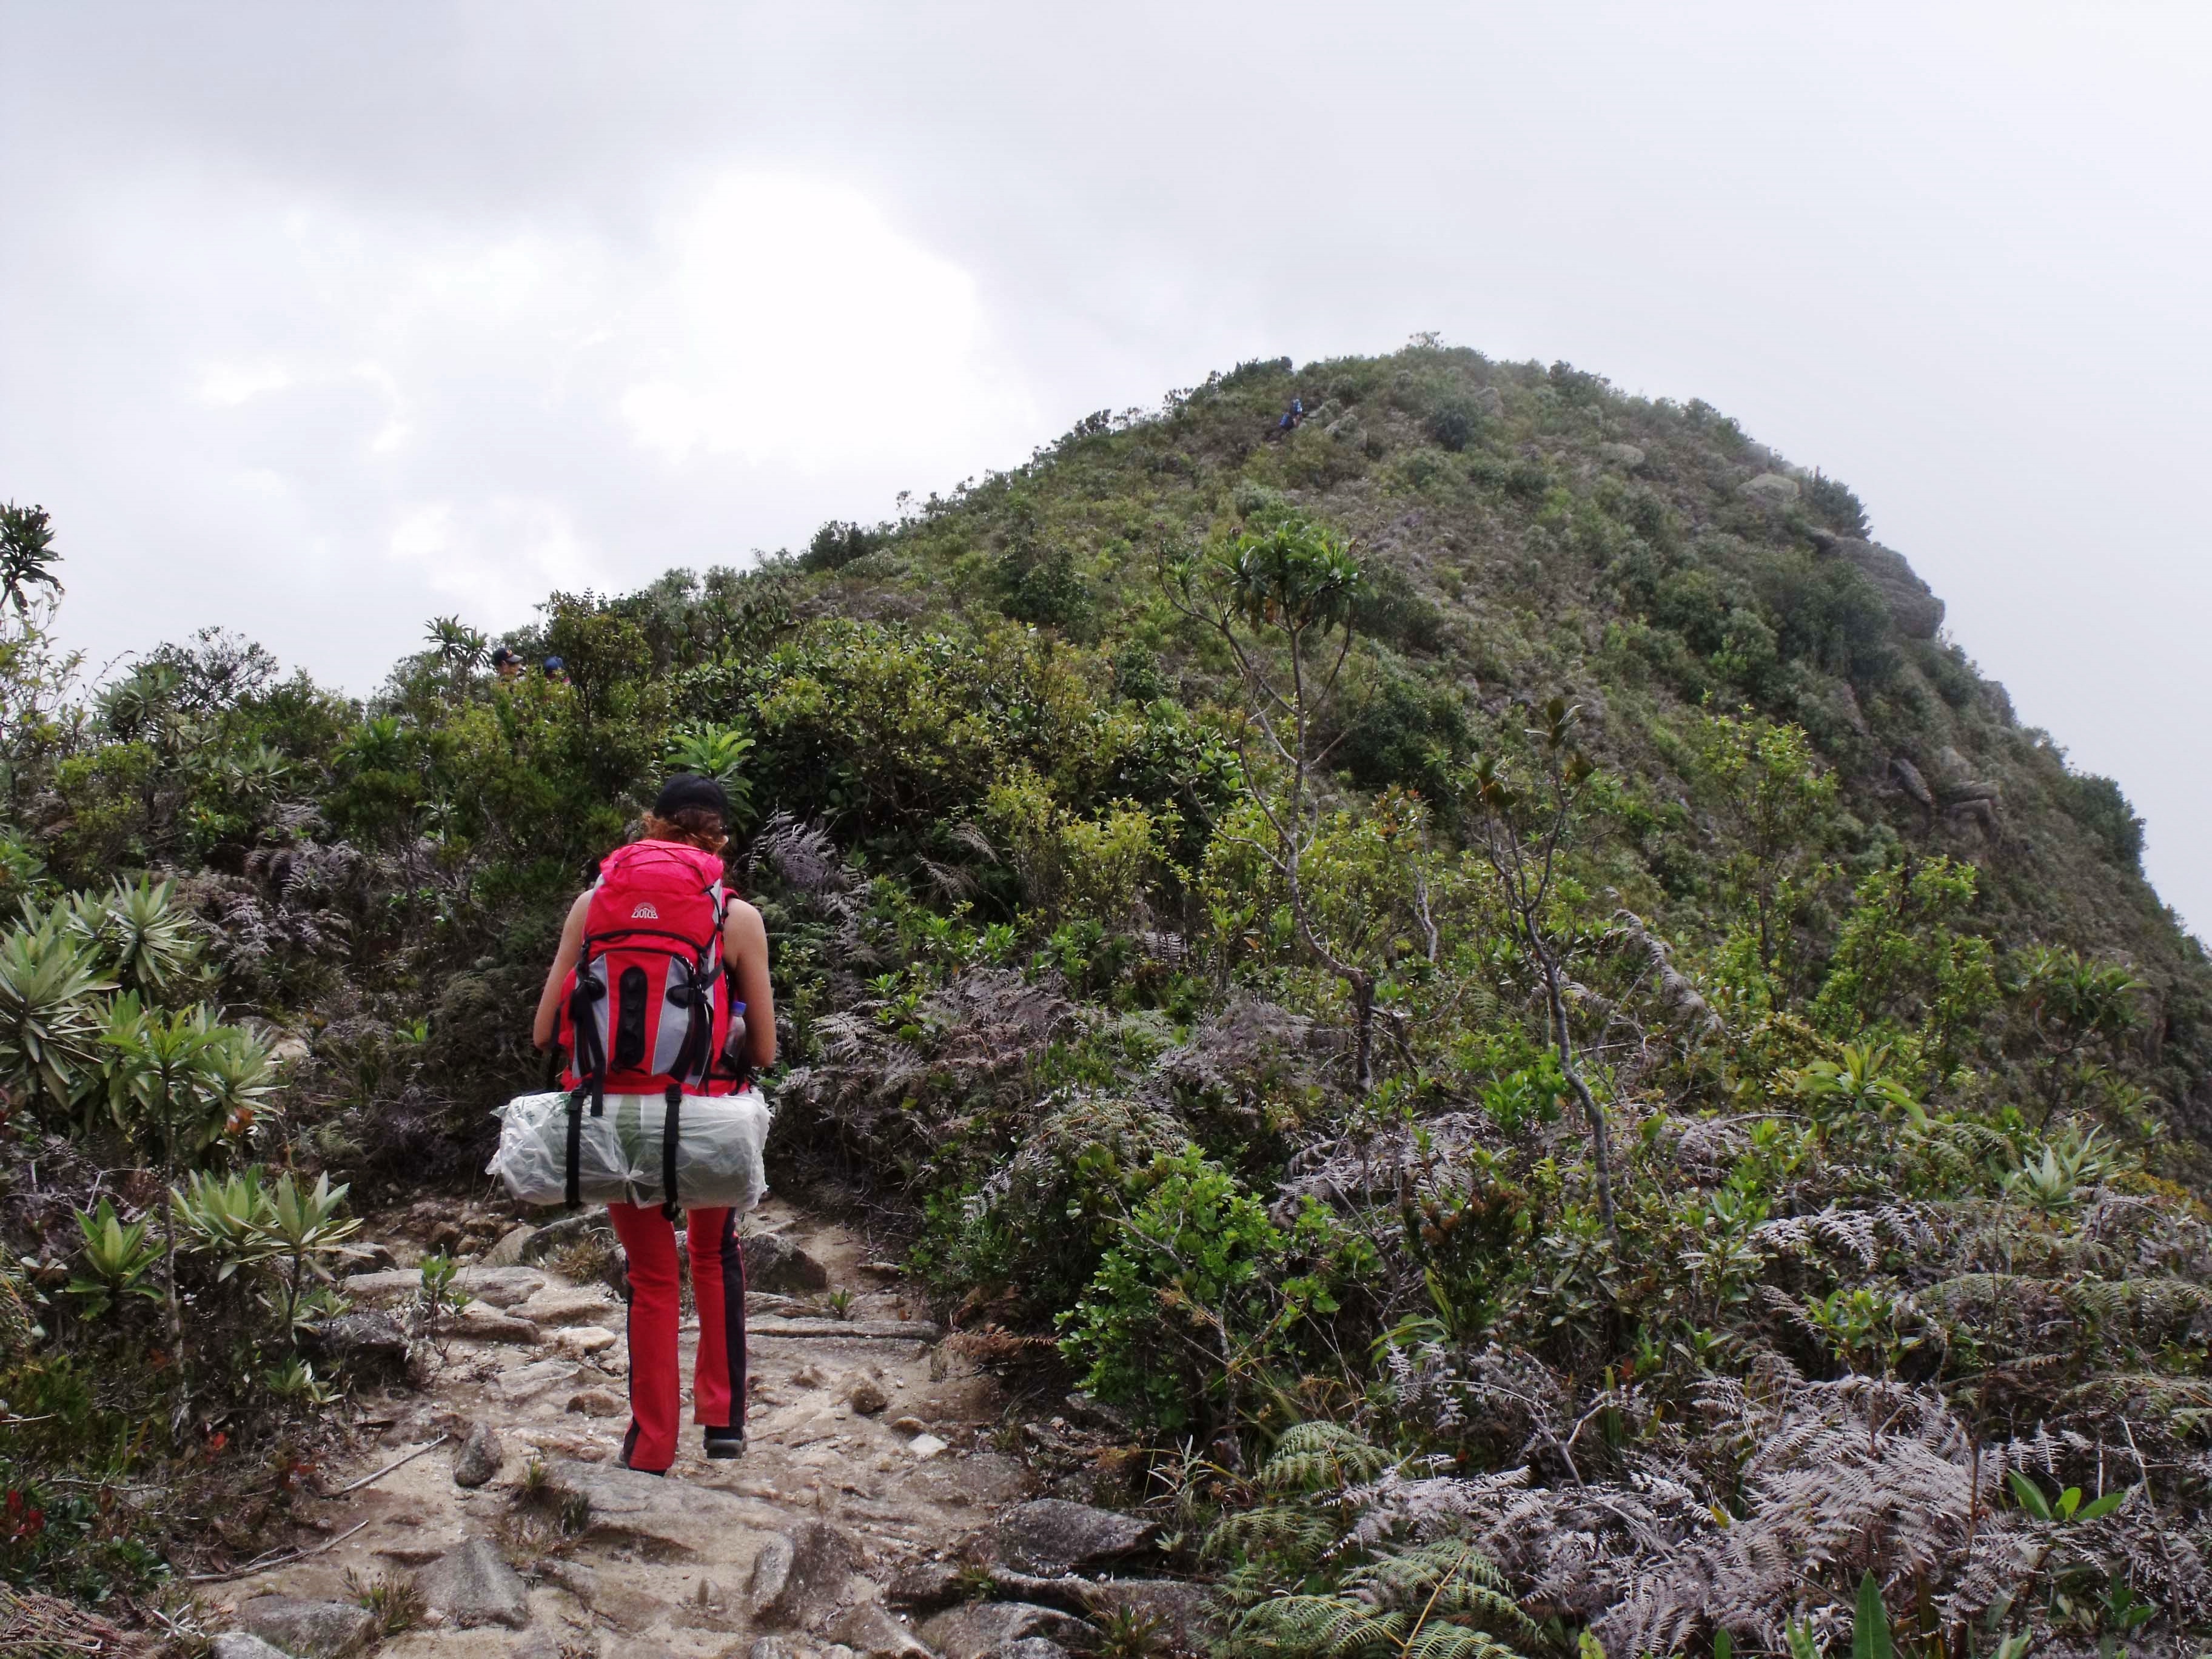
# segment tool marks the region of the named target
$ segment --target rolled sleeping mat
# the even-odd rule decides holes
[[[771,1120],[769,1107],[757,1087],[726,1096],[681,1096],[672,1150],[665,1133],[671,1109],[664,1094],[607,1094],[597,1112],[587,1092],[556,1091],[519,1096],[501,1109],[501,1142],[486,1173],[498,1176],[517,1201],[532,1205],[626,1203],[751,1210],[767,1192],[762,1152]],[[665,1170],[673,1168],[676,1192],[667,1193]]]

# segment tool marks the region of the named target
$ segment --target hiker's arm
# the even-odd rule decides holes
[[[775,1003],[769,967],[769,951],[764,924],[757,909],[743,901],[732,901],[725,923],[724,953],[733,971],[738,997],[744,1002],[745,1045],[756,1070],[765,1071],[774,1064],[776,1050]]]
[[[556,1035],[562,989],[578,958],[591,896],[588,890],[578,896],[566,919],[561,939],[538,1006],[533,1025],[533,1043],[540,1050],[552,1046]]]

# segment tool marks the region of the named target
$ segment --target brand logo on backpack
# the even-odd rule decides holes
[[[631,920],[647,919],[659,919],[659,912],[651,902],[640,902],[631,912]]]

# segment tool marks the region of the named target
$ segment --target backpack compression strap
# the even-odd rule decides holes
[[[665,1094],[665,1111],[661,1151],[662,1154],[663,1213],[672,1224],[681,1212],[678,1193],[678,1155],[680,1140],[680,1115],[683,1093],[679,1084],[671,1082]]]

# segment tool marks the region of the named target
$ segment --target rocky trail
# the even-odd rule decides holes
[[[434,1245],[461,1255],[460,1306],[411,1357],[412,1378],[362,1397],[358,1448],[346,1466],[319,1470],[320,1497],[302,1505],[301,1553],[202,1590],[217,1659],[1058,1659],[1066,1649],[1164,1653],[1202,1642],[1202,1588],[1147,1573],[1156,1531],[1140,1518],[1082,1503],[1101,1439],[1050,1410],[1019,1423],[999,1381],[944,1341],[899,1275],[851,1231],[771,1199],[746,1222],[750,1383],[745,1455],[709,1462],[693,1429],[666,1479],[627,1471],[616,1460],[628,1420],[618,1263],[588,1213],[538,1231],[453,1206],[423,1205],[374,1229],[386,1261],[344,1282],[356,1310],[325,1327],[325,1346],[409,1364],[404,1320],[422,1283],[418,1261]],[[687,1380],[696,1328],[687,1305],[683,1351]]]

